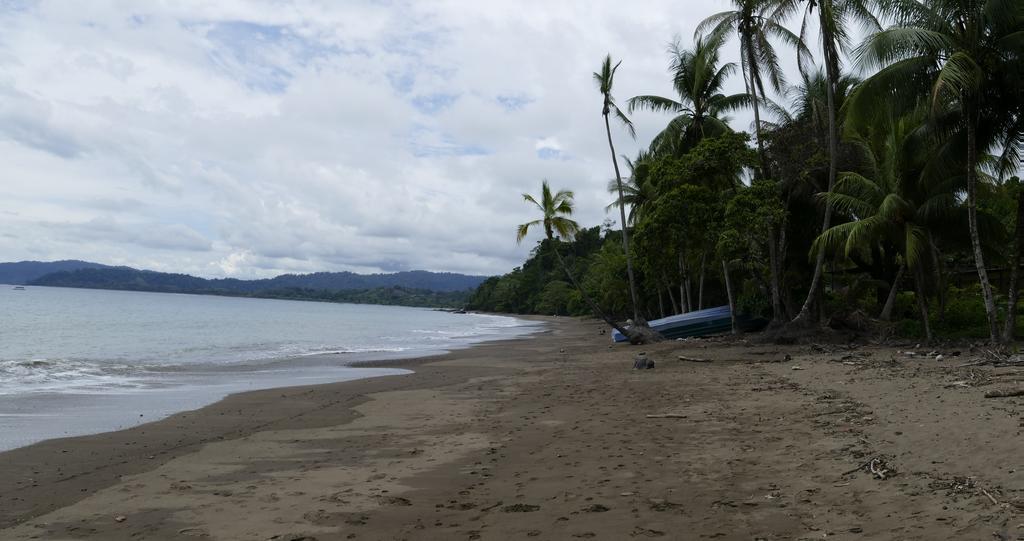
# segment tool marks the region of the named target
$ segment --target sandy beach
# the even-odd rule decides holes
[[[50,441],[0,454],[0,539],[183,539],[256,540],[414,539],[1017,539],[1024,535],[1021,451],[1021,398],[984,398],[985,391],[1016,386],[1016,369],[964,365],[977,358],[972,351],[945,351],[941,361],[920,348],[908,356],[902,348],[840,345],[779,346],[748,340],[696,340],[643,347],[657,368],[643,371],[630,370],[638,347],[611,346],[596,322],[554,317],[546,331],[530,339],[490,343],[438,357],[397,363],[416,371],[411,375],[239,394],[205,408],[121,432]]]

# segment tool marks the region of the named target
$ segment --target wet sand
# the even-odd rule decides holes
[[[556,318],[547,331],[530,339],[486,344],[440,357],[398,363],[416,370],[412,375],[239,394],[205,408],[125,431],[45,442],[0,455],[0,539],[222,539],[226,540],[445,539],[1016,539],[1024,535],[1024,465],[1020,460],[1023,398],[985,399],[985,390],[1017,386],[1017,369],[962,365],[974,359],[969,351],[938,361],[922,353],[911,357],[891,347],[780,346],[722,340],[671,342],[643,348],[656,363],[654,370],[630,370],[637,347],[610,346],[595,322]],[[712,362],[679,361],[680,355]]]

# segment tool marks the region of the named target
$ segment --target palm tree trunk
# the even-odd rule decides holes
[[[687,313],[691,311],[693,306],[690,291],[690,281],[688,269],[686,267],[682,249],[678,256],[678,263],[680,275],[680,303],[682,306],[682,313]]]
[[[780,292],[785,313],[785,317],[790,320],[793,316],[793,303],[791,293],[786,286],[785,279],[785,267],[788,250],[788,238],[787,234],[789,219],[789,210],[792,202],[793,190],[790,188],[787,192],[785,207],[787,211],[783,216],[779,228],[778,255],[778,276]]]
[[[902,280],[906,267],[905,263],[901,263],[896,275],[893,280],[885,303],[881,313],[878,319],[890,322],[900,284]]]
[[[990,339],[994,342],[999,339],[997,316],[992,288],[984,262],[977,221],[977,158],[975,113],[973,105],[969,100],[966,108],[967,124],[968,165],[967,178],[968,191],[967,198],[969,230],[975,263],[977,270],[990,331]]]
[[[770,237],[768,241],[769,247],[770,282],[773,316],[773,322],[780,322],[783,318],[783,311],[781,297],[779,276],[778,247],[776,243],[776,230],[773,226],[770,233]]]
[[[754,132],[757,142],[760,167],[759,172],[762,179],[769,179],[766,155],[762,138],[760,116],[759,111],[757,78],[755,76],[756,65],[749,34],[744,38],[747,43],[746,49],[748,58],[747,62],[750,82],[749,85],[749,92],[752,97],[755,126]]]
[[[723,258],[722,265],[725,285],[726,289],[731,321],[732,334],[738,334],[739,331],[735,306],[728,266],[727,262]]]
[[[549,237],[550,243],[557,259],[564,272],[574,286],[580,293],[584,300],[591,309],[594,315],[600,318],[624,336],[632,343],[641,343],[644,336],[633,327],[627,327],[621,324],[605,313],[584,290],[570,271],[564,260],[558,251],[558,247],[553,238]]]
[[[660,316],[658,317],[665,318],[665,310],[664,303],[663,294],[660,288],[657,289],[658,299],[658,305]]]
[[[626,220],[622,180],[611,135],[608,114],[606,111],[604,117],[608,142],[612,157],[617,184],[619,205],[622,233],[622,241],[624,253],[626,258],[628,278],[635,325],[642,325],[642,319],[640,318],[635,281],[632,262],[632,258],[629,247],[629,240],[628,225]]]
[[[1003,341],[1012,342],[1015,338],[1017,307],[1019,295],[1019,275],[1022,253],[1022,247],[1024,247],[1024,189],[1018,188],[1017,210],[1015,232],[1014,250],[1010,262],[1011,268],[1009,289],[1008,287],[1007,315],[1003,332]]]
[[[923,272],[920,268],[914,269],[914,276],[916,287],[916,298],[927,342],[931,342],[933,337],[932,332],[930,327],[929,314],[923,276]]]
[[[939,303],[939,320],[944,322],[947,302],[947,291],[946,280],[941,261],[940,253],[930,230],[927,235],[930,249],[936,282],[938,303]]]
[[[705,269],[706,255],[702,253],[699,272],[698,302],[698,310],[703,310],[704,301],[705,277]]]
[[[826,17],[826,10],[819,6],[820,27],[822,32],[826,34],[822,37],[827,77],[826,86],[829,132],[829,157],[828,192],[833,191],[837,174],[838,150],[838,135],[837,116],[835,98],[835,90],[839,77],[837,59],[833,58],[834,51],[828,44],[834,42],[834,38],[828,30],[829,26]],[[800,311],[792,323],[809,323],[809,319],[813,317],[812,308],[819,289],[822,277],[825,255],[825,250],[819,250],[815,260],[815,264],[808,294]],[[832,214],[832,206],[826,203],[822,228],[823,235],[830,227]]]
[[[666,288],[671,304],[672,311],[672,315],[679,313],[679,306],[676,301],[671,286],[667,286]]]

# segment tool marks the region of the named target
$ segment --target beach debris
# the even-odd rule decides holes
[[[678,359],[682,361],[702,363],[708,363],[713,361],[711,359],[703,358],[698,358],[690,357],[682,355],[678,355]]]
[[[127,520],[127,517],[123,515],[119,515],[114,518],[115,522],[121,523]]]
[[[508,505],[502,508],[502,511],[506,513],[519,513],[534,512],[540,509],[540,505],[524,504],[518,503],[516,504]]]
[[[989,493],[986,489],[979,487],[979,490],[991,501],[993,505],[999,505],[999,501]]]
[[[406,498],[395,496],[378,496],[378,502],[380,505],[399,506],[411,506],[412,504],[410,500]]]
[[[974,477],[960,476],[955,476],[950,481],[939,480],[929,483],[929,487],[933,490],[945,490],[947,496],[952,496],[964,493],[976,489],[976,482]]]
[[[633,369],[640,370],[653,369],[655,365],[654,361],[646,357],[646,353],[641,351],[635,358],[633,366]]]
[[[498,502],[490,506],[486,507],[480,509],[480,511],[489,511],[503,505],[503,501],[498,501]]]
[[[606,512],[610,510],[610,508],[604,505],[600,504],[593,504],[583,509],[582,511],[588,513],[601,513]]]
[[[844,476],[861,471],[869,472],[875,477],[880,480],[884,480],[893,477],[899,472],[888,463],[885,457],[881,456],[876,456],[865,462],[859,466],[842,474]]]
[[[1018,388],[1016,389],[996,389],[986,392],[984,395],[985,398],[998,398],[1011,397],[1024,396],[1024,388]]]
[[[665,512],[682,508],[681,504],[669,501],[665,499],[657,498],[649,498],[648,503],[650,509],[657,512]]]
[[[791,370],[804,370],[803,366],[795,365],[791,367]]]
[[[965,388],[970,387],[969,381],[964,380],[957,381],[951,382],[943,386],[946,388]]]
[[[631,533],[631,537],[662,537],[667,534],[663,531],[653,529],[638,527],[637,525]]]
[[[650,418],[654,419],[659,418],[675,418],[684,419],[688,416],[684,414],[674,413],[664,413],[662,414],[650,414],[646,415],[646,418]]]

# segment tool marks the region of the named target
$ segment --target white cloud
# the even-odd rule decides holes
[[[533,218],[519,194],[538,189],[541,178],[577,192],[578,217],[584,224],[600,225],[609,196],[603,189],[611,172],[598,96],[590,77],[607,51],[623,60],[615,92],[620,101],[639,93],[670,93],[665,45],[676,33],[687,37],[701,18],[729,7],[724,0],[694,2],[655,1],[641,10],[625,10],[616,2],[332,2],[327,0],[183,2],[166,3],[96,0],[74,10],[64,1],[41,1],[0,15],[0,151],[5,157],[2,179],[8,195],[0,203],[0,260],[78,258],[210,276],[257,276],[320,270],[386,271],[412,269],[499,274],[521,263],[531,246],[514,244],[514,225]],[[637,113],[638,143],[616,131],[620,153],[631,154],[663,126],[667,117]]]

